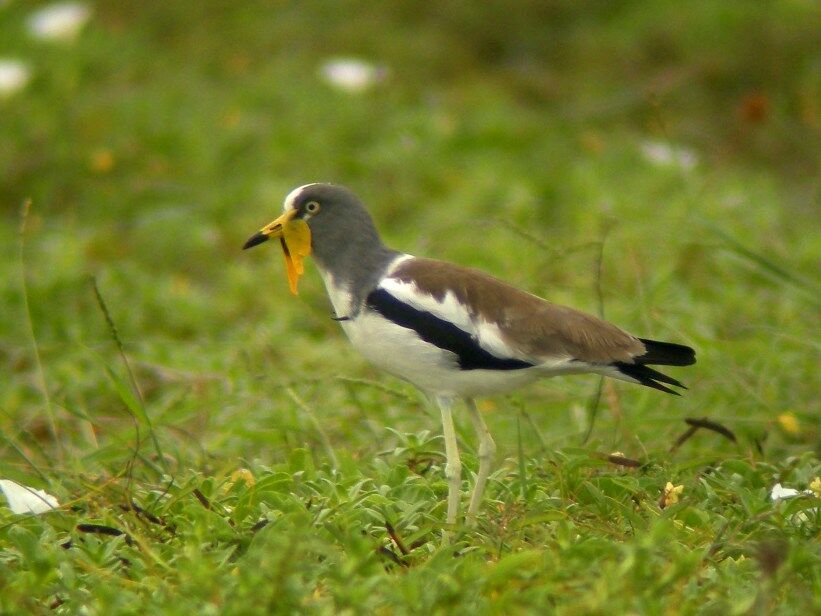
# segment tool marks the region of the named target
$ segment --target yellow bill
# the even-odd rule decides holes
[[[304,273],[304,260],[311,252],[311,233],[307,223],[303,220],[294,218],[296,214],[296,210],[288,210],[271,223],[264,227],[247,241],[243,248],[247,249],[273,238],[278,238],[282,248],[290,290],[293,294],[297,295],[297,284],[299,279]]]

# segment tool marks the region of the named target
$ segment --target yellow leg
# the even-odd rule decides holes
[[[452,398],[439,396],[435,399],[441,411],[446,455],[445,476],[448,482],[448,488],[447,515],[446,522],[451,525],[456,523],[460,497],[461,471],[461,464],[451,410],[453,402]]]
[[[480,507],[487,479],[489,475],[496,451],[496,446],[484,421],[476,406],[475,401],[471,398],[466,398],[466,403],[470,418],[479,438],[479,448],[478,452],[479,466],[477,473],[476,484],[473,491],[468,511],[468,521],[472,526],[476,521],[476,515]]]

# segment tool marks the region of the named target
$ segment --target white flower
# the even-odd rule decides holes
[[[31,72],[27,64],[19,60],[0,58],[0,98],[9,96],[24,88],[31,78]]]
[[[357,93],[366,90],[387,77],[387,69],[355,58],[333,58],[323,64],[320,71],[323,78],[331,85],[346,92]]]
[[[780,483],[776,483],[771,490],[770,497],[773,502],[798,496],[803,494],[814,495],[813,490],[807,489],[809,490],[800,491],[796,489],[783,487]]]
[[[796,489],[783,487],[780,483],[776,483],[771,490],[770,497],[773,502],[777,503],[782,500],[789,499],[806,495],[814,496],[815,492],[811,489],[807,489],[802,491]],[[800,511],[790,518],[795,522],[806,523],[809,519],[807,512],[814,516],[817,512],[817,508],[813,508],[806,511]]]
[[[7,499],[8,505],[12,512],[16,514],[25,513],[30,513],[39,514],[53,509],[59,507],[57,499],[53,496],[41,490],[22,485],[10,480],[0,480],[0,489]]]
[[[64,41],[73,40],[88,21],[91,15],[91,10],[86,4],[79,2],[59,2],[45,6],[32,14],[28,20],[28,31],[34,38],[42,40],[55,40]]]
[[[682,147],[677,147],[663,142],[655,141],[646,141],[641,146],[641,152],[648,161],[658,166],[677,166],[684,171],[688,171],[694,168],[698,162],[698,158],[693,151]]]

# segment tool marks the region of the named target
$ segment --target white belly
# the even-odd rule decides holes
[[[373,312],[363,312],[357,318],[340,323],[354,347],[367,359],[377,367],[410,382],[422,390],[432,394],[466,396],[488,395],[514,389],[545,376],[539,367],[511,370],[463,370],[458,367],[455,354],[421,340],[413,330],[399,326]]]

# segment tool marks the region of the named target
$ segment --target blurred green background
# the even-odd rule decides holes
[[[241,466],[282,463],[295,448],[307,447],[318,466],[328,462],[313,417],[320,422],[331,446],[364,463],[399,442],[393,432],[438,431],[438,421],[410,388],[373,370],[352,352],[334,321],[320,279],[311,266],[296,298],[289,294],[280,255],[268,247],[242,253],[242,241],[275,216],[287,191],[311,181],[347,184],[365,200],[390,246],[481,268],[543,297],[597,313],[600,293],[605,317],[640,335],[697,347],[699,364],[676,373],[691,389],[681,400],[625,384],[606,386],[588,448],[663,457],[689,416],[709,416],[735,430],[739,444],[704,435],[693,438],[680,462],[738,456],[773,463],[818,448],[819,404],[819,96],[821,92],[818,3],[807,0],[762,2],[572,1],[481,3],[453,2],[94,2],[88,24],[71,40],[41,41],[26,33],[29,14],[43,3],[0,3],[0,56],[26,61],[32,78],[22,90],[0,97],[0,430],[0,475],[30,483],[41,473],[62,499],[76,498],[92,477],[117,477],[130,458],[135,436],[128,408],[128,375],[92,289],[94,278],[123,343],[169,473],[223,476]],[[596,378],[556,379],[483,405],[503,458],[516,455],[521,420],[533,424],[519,436],[527,456],[583,443]],[[359,88],[333,82],[328,62],[356,57],[367,78]],[[150,440],[142,439],[146,474],[159,459]],[[21,252],[21,209],[31,199]],[[39,372],[32,332],[43,364]]]
[[[144,367],[157,420],[180,428],[197,417],[196,441],[217,444],[229,435],[207,428],[242,417],[248,427],[277,427],[278,383],[292,379],[372,375],[352,354],[329,315],[321,281],[311,272],[298,299],[290,298],[277,251],[240,252],[241,241],[275,214],[289,189],[312,180],[345,183],[365,199],[391,246],[483,268],[545,297],[595,311],[596,246],[607,231],[601,284],[607,317],[643,335],[681,340],[699,347],[701,363],[686,376],[697,392],[669,410],[675,417],[719,397],[728,417],[750,418],[750,406],[804,413],[817,394],[816,367],[817,301],[731,243],[726,236],[802,281],[816,277],[821,247],[818,232],[818,6],[810,2],[745,3],[599,2],[440,3],[422,10],[413,2],[271,3],[95,3],[88,27],[72,41],[44,42],[25,35],[31,3],[11,2],[1,10],[0,52],[30,61],[33,79],[25,90],[3,100],[0,140],[3,294],[0,336],[5,378],[0,393],[7,435],[43,418],[21,295],[17,232],[23,200],[32,199],[25,254],[30,309],[49,384],[61,421],[70,422],[73,405],[92,415],[116,414],[95,354],[111,357],[113,347],[87,278],[96,277],[129,352]],[[322,66],[335,57],[358,57],[388,74],[362,91],[348,92],[323,79]],[[547,382],[536,397],[576,399],[578,386]],[[241,383],[253,379],[256,399],[245,398]],[[343,417],[331,406],[322,413],[334,425]],[[271,447],[260,441],[253,453],[271,456]]]

